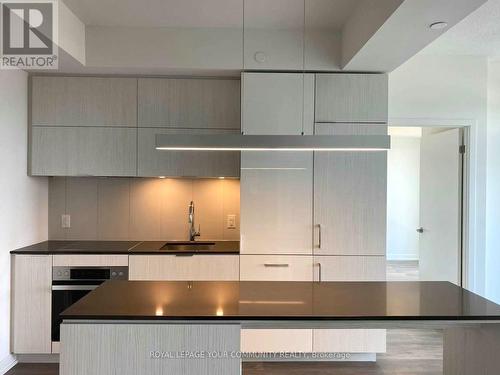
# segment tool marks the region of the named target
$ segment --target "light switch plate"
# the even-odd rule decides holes
[[[71,226],[71,216],[68,214],[62,214],[61,217],[61,227],[64,228],[70,228]]]
[[[227,215],[227,229],[236,229],[236,215],[234,214],[231,214]]]

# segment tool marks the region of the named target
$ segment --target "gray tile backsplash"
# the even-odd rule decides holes
[[[168,179],[146,178],[51,177],[49,181],[49,239],[90,240],[186,240],[188,236],[187,214],[189,202],[194,199],[196,210],[196,224],[201,226],[201,239],[226,240],[239,240],[239,181],[227,179]],[[71,228],[61,228],[61,214],[71,214]],[[236,229],[227,229],[227,215],[236,214]]]

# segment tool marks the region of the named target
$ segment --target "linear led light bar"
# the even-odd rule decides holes
[[[181,134],[156,134],[156,149],[161,150],[192,151],[196,150],[201,151],[384,151],[390,149],[390,136],[384,135],[303,135],[251,135],[233,134],[203,135]]]

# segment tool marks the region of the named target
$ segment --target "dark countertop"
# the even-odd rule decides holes
[[[455,285],[447,282],[324,282],[320,283],[306,282],[168,282],[146,281],[108,281],[62,313],[63,319],[136,320],[320,320],[382,320],[386,321],[419,320],[500,320],[500,306]]]
[[[204,250],[202,245],[197,251],[188,251],[164,250],[160,249],[167,243],[184,243],[187,241],[79,241],[49,240],[29,246],[14,250],[9,253],[14,254],[40,254],[44,255],[59,254],[181,254],[191,253],[216,254],[239,254],[239,241],[212,241],[214,247]],[[206,241],[194,241],[200,245]]]

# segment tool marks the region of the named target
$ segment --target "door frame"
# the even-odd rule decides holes
[[[476,214],[478,211],[478,203],[476,199],[477,171],[477,121],[469,119],[429,119],[407,118],[390,118],[388,122],[389,127],[453,128],[458,128],[463,129],[463,143],[466,148],[466,152],[462,157],[463,179],[462,188],[461,217],[461,238],[459,238],[461,258],[460,261],[460,278],[461,286],[467,289],[475,289],[475,261],[478,250],[476,243],[477,239]]]

